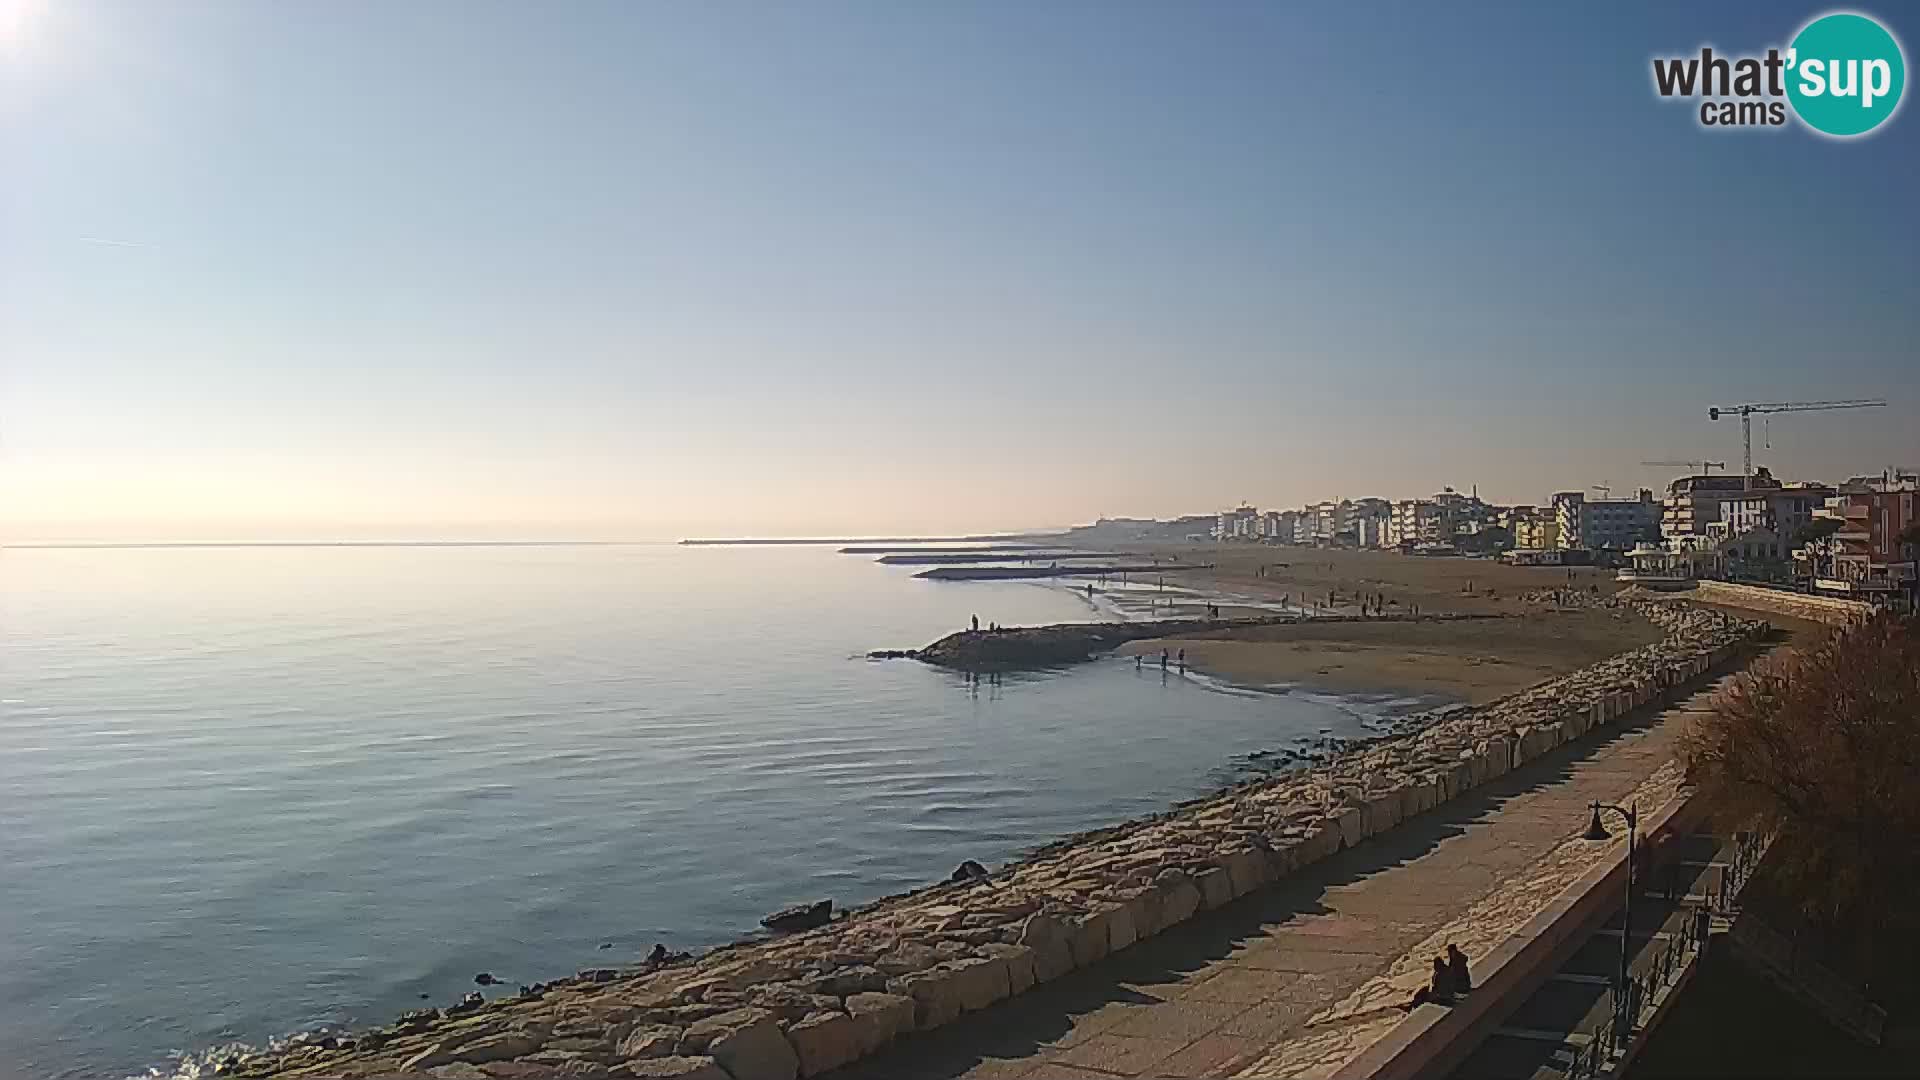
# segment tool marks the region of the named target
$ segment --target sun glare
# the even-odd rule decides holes
[[[34,27],[46,6],[46,0],[0,0],[0,53],[13,54],[23,50],[31,37]]]

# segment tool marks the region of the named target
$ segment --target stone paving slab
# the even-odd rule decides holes
[[[1579,841],[1589,802],[1640,799],[1644,809],[1665,801],[1679,788],[1671,751],[1685,713],[1702,707],[1719,682],[1638,725],[1607,729],[1554,751],[1469,794],[1305,870],[1294,878],[1210,912],[1095,965],[835,1073],[834,1080],[1036,1080],[1049,1077],[1327,1076],[1405,1016],[1396,1006],[1424,982],[1427,960],[1450,939],[1474,956],[1485,954],[1613,848]]]

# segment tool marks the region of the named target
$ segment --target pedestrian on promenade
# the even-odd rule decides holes
[[[976,613],[971,618],[971,630],[976,633],[980,630],[980,621]]]

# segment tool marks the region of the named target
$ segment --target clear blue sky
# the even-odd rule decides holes
[[[1707,423],[1710,403],[1887,395],[1896,409],[1778,420],[1760,460],[1807,479],[1920,463],[1914,374],[1920,370],[1920,118],[1909,105],[1876,137],[1842,144],[1790,129],[1713,134],[1650,89],[1650,55],[1782,46],[1819,5],[900,3],[220,3],[0,0],[0,535],[184,536],[807,533],[1006,527],[1357,495],[1427,495],[1444,483],[1529,502],[1556,488],[1660,482],[1641,458],[1739,456],[1737,425]],[[1914,56],[1920,11],[1877,9]]]

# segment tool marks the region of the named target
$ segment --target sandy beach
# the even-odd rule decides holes
[[[1236,545],[1142,549],[1142,553],[1181,563],[1213,563],[1212,570],[1169,572],[1167,581],[1210,594],[1246,597],[1254,601],[1331,602],[1331,611],[1352,612],[1360,594],[1385,596],[1389,612],[1468,613],[1503,617],[1450,622],[1398,621],[1279,626],[1135,642],[1121,651],[1130,654],[1185,649],[1189,665],[1203,673],[1248,686],[1294,685],[1337,692],[1387,692],[1444,696],[1463,701],[1484,702],[1659,638],[1658,630],[1637,616],[1618,609],[1556,606],[1537,597],[1541,592],[1569,587],[1567,568],[1511,567],[1490,560],[1408,556],[1395,553]],[[1574,568],[1573,588],[1609,593],[1617,588],[1608,570]]]
[[[1246,686],[1296,685],[1335,692],[1384,692],[1440,696],[1478,704],[1659,638],[1657,628],[1631,613],[1604,609],[1546,610],[1525,615],[1461,621],[1406,621],[1279,625],[1193,637],[1172,637],[1130,643],[1119,651],[1157,655],[1161,649],[1185,650],[1188,664],[1197,671]]]

